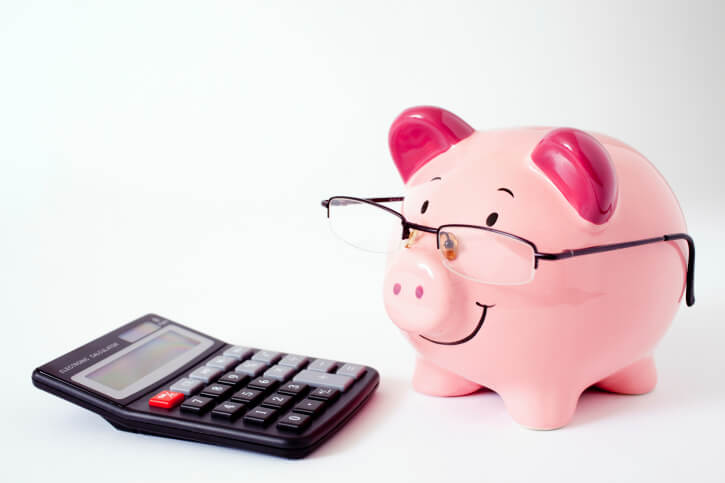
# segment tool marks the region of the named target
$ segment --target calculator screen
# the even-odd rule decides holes
[[[168,326],[139,340],[131,345],[75,375],[70,379],[117,399],[122,399],[168,375],[191,361],[213,345],[212,340],[177,326]]]
[[[154,338],[142,345],[127,353],[122,357],[86,375],[86,377],[116,390],[121,390],[150,373],[154,370],[177,357],[200,343],[199,341],[188,338],[175,332],[168,332],[158,337]]]

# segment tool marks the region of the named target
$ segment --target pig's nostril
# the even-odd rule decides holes
[[[421,286],[417,286],[415,292],[415,294],[418,299],[422,298],[423,294],[423,287]]]
[[[401,286],[399,283],[395,283],[393,287],[393,292],[396,296],[397,295],[399,294],[401,290]]]

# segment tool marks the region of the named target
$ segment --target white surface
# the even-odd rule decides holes
[[[536,6],[513,2],[441,4],[370,2],[344,7],[334,3],[128,3],[82,5],[16,1],[0,5],[0,313],[3,324],[3,418],[0,424],[3,481],[414,481],[723,481],[722,440],[725,427],[723,260],[723,157],[725,61],[723,2],[547,2]],[[480,129],[513,125],[568,125],[608,133],[636,147],[655,163],[678,195],[697,244],[697,306],[682,309],[656,353],[661,382],[653,393],[637,397],[585,393],[571,426],[555,432],[534,432],[517,427],[493,392],[449,400],[420,396],[409,388],[413,354],[383,311],[380,289],[382,260],[342,245],[328,232],[319,200],[331,194],[385,195],[399,193],[401,185],[387,152],[385,133],[394,116],[405,107],[422,103],[446,106]],[[95,415],[31,387],[32,368],[150,310],[229,341],[371,364],[382,372],[382,383],[374,399],[340,434],[307,459],[293,462],[246,452],[119,432]]]

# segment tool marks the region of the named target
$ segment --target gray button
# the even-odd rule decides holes
[[[308,358],[300,355],[288,354],[280,360],[278,364],[284,366],[292,367],[297,370],[299,369],[307,362]]]
[[[307,384],[314,387],[325,387],[337,389],[344,392],[354,381],[352,377],[336,374],[332,374],[309,370],[303,370],[296,375],[293,380],[295,382]]]
[[[243,346],[235,346],[226,350],[223,354],[224,356],[233,358],[239,361],[243,360],[249,357],[252,353],[253,349]]]
[[[309,364],[308,369],[311,370],[323,372],[328,372],[336,365],[335,361],[323,359],[317,359]]]
[[[190,378],[199,380],[208,383],[223,372],[222,370],[214,367],[205,366],[197,369],[189,375]]]
[[[275,365],[270,368],[264,373],[264,377],[271,378],[280,381],[285,381],[289,376],[295,372],[295,369],[291,367],[287,367],[279,365]]]
[[[237,366],[234,370],[236,372],[246,374],[252,377],[255,377],[262,373],[268,366],[268,365],[262,362],[250,360],[247,360]]]
[[[276,362],[281,356],[279,352],[264,350],[260,350],[252,356],[252,360],[263,362],[268,364],[272,364]]]
[[[335,372],[338,374],[352,377],[356,379],[363,375],[365,373],[365,369],[363,366],[355,364],[346,363]]]
[[[205,384],[201,381],[188,378],[183,378],[174,383],[169,389],[174,392],[178,392],[188,396],[196,392],[200,388]]]
[[[226,371],[227,370],[234,365],[236,365],[238,361],[234,358],[223,356],[217,356],[207,362],[206,366],[218,368],[222,369]]]

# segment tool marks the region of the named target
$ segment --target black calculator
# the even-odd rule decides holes
[[[375,369],[364,365],[226,343],[154,314],[149,314],[123,326],[36,369],[32,375],[33,384],[37,387],[99,414],[118,429],[258,451],[290,458],[303,458],[335,433],[367,402],[379,384],[379,374]]]

